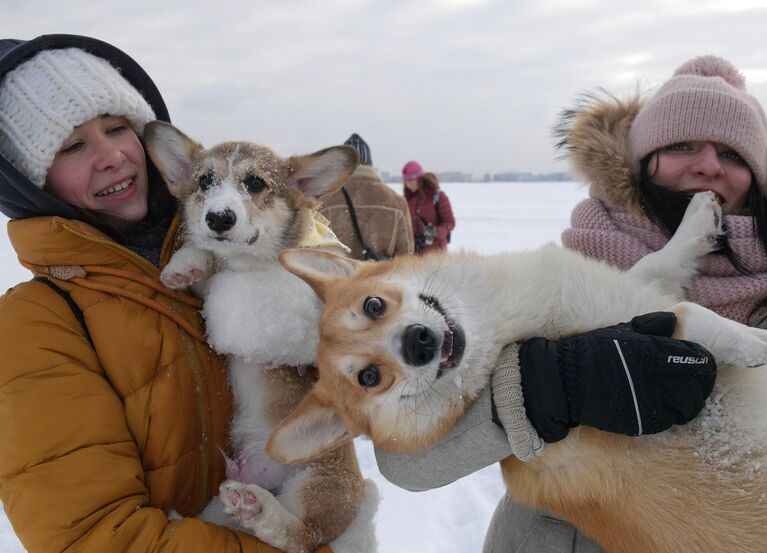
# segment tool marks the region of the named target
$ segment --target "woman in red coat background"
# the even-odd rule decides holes
[[[445,192],[440,189],[437,176],[433,173],[425,173],[419,163],[415,161],[409,161],[402,170],[404,188],[403,192],[407,201],[412,220],[416,253],[422,253],[441,250],[445,251],[450,238],[450,234],[455,226],[455,221],[449,200]]]

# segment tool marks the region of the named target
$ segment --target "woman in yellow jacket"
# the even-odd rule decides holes
[[[230,397],[223,363],[206,344],[197,300],[161,287],[158,274],[177,244],[176,208],[140,143],[144,125],[152,119],[168,120],[167,108],[153,82],[130,57],[110,45],[87,37],[48,34],[30,41],[0,40],[0,210],[11,218],[7,232],[21,262],[35,277],[9,290],[0,301],[0,499],[17,535],[30,553],[46,551],[121,552],[173,551],[194,552],[274,552],[251,536],[192,518],[209,502],[223,479]]]

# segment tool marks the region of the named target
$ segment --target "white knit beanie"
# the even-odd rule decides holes
[[[100,115],[107,114],[126,117],[137,134],[142,137],[145,124],[157,118],[152,109],[141,95],[108,61],[77,48],[44,50],[6,74],[0,84],[0,153],[14,166],[40,188],[44,187],[46,175],[59,149],[75,128]]]

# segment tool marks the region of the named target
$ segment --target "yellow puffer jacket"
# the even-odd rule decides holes
[[[227,429],[231,408],[223,363],[202,341],[202,322],[193,300],[160,287],[157,267],[85,224],[52,216],[11,221],[7,231],[22,264],[38,275],[54,274],[71,280],[51,279],[68,293],[83,313],[93,346],[65,300],[44,283],[31,281],[20,284],[0,298],[0,498],[19,538],[30,553],[46,551],[131,552],[271,552],[276,551],[247,535],[192,518],[170,521],[166,515],[172,510],[191,518],[215,495],[224,475],[223,451],[227,450]],[[173,240],[166,239],[162,259],[168,261]],[[62,271],[61,265],[80,267]]]

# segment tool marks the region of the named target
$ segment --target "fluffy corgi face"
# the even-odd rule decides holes
[[[283,159],[267,147],[245,142],[226,142],[209,149],[204,148],[168,123],[152,122],[146,127],[145,138],[148,152],[165,180],[171,193],[182,202],[184,211],[187,239],[198,246],[224,256],[241,253],[272,258],[282,249],[297,245],[310,223],[310,212],[326,196],[338,189],[348,178],[356,167],[357,157],[353,148],[340,146],[326,149],[310,155]]]
[[[328,253],[303,250],[288,250],[280,254],[279,261],[289,270],[306,281],[313,288],[325,305],[320,321],[320,339],[317,355],[320,378],[307,398],[273,433],[267,452],[277,460],[288,462],[309,459],[361,433],[368,434],[377,445],[400,451],[419,449],[439,438],[465,410],[464,373],[484,354],[472,344],[475,325],[460,309],[460,295],[437,289],[433,282],[434,268],[420,258],[410,257],[375,263],[361,263]]]

